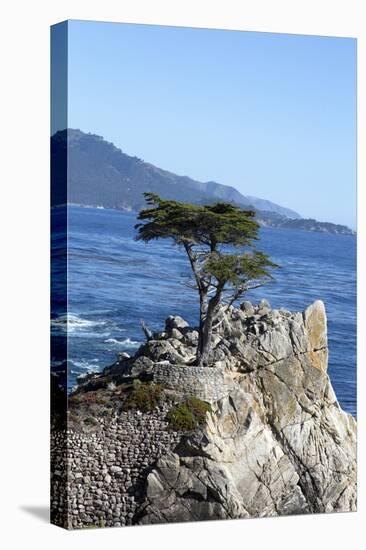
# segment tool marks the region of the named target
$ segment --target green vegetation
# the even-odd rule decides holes
[[[191,397],[181,403],[169,411],[167,415],[167,419],[169,423],[170,428],[176,431],[191,431],[204,424],[206,415],[207,412],[211,412],[211,408],[210,404],[195,397]]]
[[[198,291],[200,307],[199,340],[197,348],[197,364],[204,367],[210,363],[211,339],[220,308],[224,303],[227,308],[235,302],[247,291],[262,285],[272,278],[268,269],[277,267],[265,254],[256,250],[253,243],[258,239],[259,224],[254,220],[255,212],[242,209],[230,203],[219,202],[211,205],[197,205],[164,199],[153,193],[145,193],[146,202],[152,207],[140,211],[138,217],[143,223],[136,224],[137,240],[149,241],[162,238],[172,239],[175,244],[183,248],[188,258],[193,277],[191,287]]]
[[[162,385],[151,383],[142,383],[138,380],[134,380],[132,389],[131,390],[123,404],[123,409],[138,409],[144,412],[152,411],[155,407],[162,403],[164,397]]]

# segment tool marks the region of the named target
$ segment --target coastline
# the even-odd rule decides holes
[[[212,356],[213,365],[201,368],[186,365],[196,344],[196,331],[178,317],[169,317],[164,330],[142,346],[130,357],[124,352],[117,362],[97,375],[91,373],[69,398],[66,424],[54,429],[52,434],[53,474],[52,521],[69,529],[199,520],[256,517],[356,510],[356,421],[341,409],[327,374],[327,330],[324,306],[319,300],[300,313],[273,309],[264,301],[256,306],[244,301],[239,309],[232,308],[224,317]],[[196,400],[195,409],[207,402],[203,418],[195,424],[172,424],[172,411],[178,411],[193,395]],[[67,465],[60,451],[66,443],[69,451]],[[70,495],[66,509],[62,503],[64,490]]]
[[[278,223],[261,220],[259,215],[258,223],[259,223],[261,227],[265,227],[295,231],[302,231],[306,233],[316,233],[349,236],[357,237],[357,231],[345,226],[339,224],[335,224],[331,222],[319,222],[316,220],[312,220],[304,218],[296,219],[285,219],[281,222]],[[120,212],[126,214],[126,213],[137,214],[139,210],[134,210],[130,207],[108,207],[101,205],[86,205],[78,203],[65,203],[63,204],[51,206],[51,210],[53,209],[71,207],[75,207],[100,210],[108,210]],[[329,230],[323,226],[343,227],[343,230]],[[300,226],[306,222],[313,222],[311,226],[308,229]],[[291,226],[291,223],[294,223],[295,227]]]

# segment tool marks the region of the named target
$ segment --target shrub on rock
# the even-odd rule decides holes
[[[211,407],[210,404],[195,397],[191,397],[169,411],[167,415],[167,419],[169,423],[170,428],[176,431],[191,431],[204,424],[205,422],[206,413],[211,411]]]
[[[152,383],[142,383],[138,380],[135,380],[132,388],[123,405],[123,409],[137,409],[143,412],[147,412],[151,411],[163,401],[164,397],[163,392],[163,388],[161,385]]]

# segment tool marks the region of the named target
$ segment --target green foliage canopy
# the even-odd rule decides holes
[[[251,211],[244,211],[230,203],[218,203],[211,205],[196,205],[170,200],[166,200],[153,193],[145,193],[146,202],[153,208],[144,209],[139,213],[138,220],[150,220],[145,223],[136,225],[138,232],[138,238],[147,242],[153,239],[164,238],[172,238],[177,244],[208,245],[214,250],[218,244],[231,244],[236,246],[250,244],[252,239],[256,239],[259,226],[254,219],[255,213]]]
[[[237,289],[247,287],[251,282],[272,277],[267,268],[276,267],[264,253],[254,250],[233,254],[224,251],[224,245],[231,245],[237,248],[253,248],[253,241],[257,240],[259,225],[255,220],[255,212],[243,210],[237,206],[230,203],[218,203],[211,205],[196,205],[170,200],[166,200],[153,193],[145,193],[146,202],[152,207],[140,211],[138,218],[144,222],[136,225],[138,232],[137,239],[147,242],[161,238],[170,238],[178,245],[184,246],[191,262],[191,266],[196,276],[196,282],[198,286],[208,290],[211,284],[224,286],[228,284]]]
[[[254,243],[258,238],[259,225],[255,219],[255,212],[242,209],[234,204],[222,202],[209,205],[198,205],[163,199],[155,193],[144,193],[149,207],[140,211],[138,218],[142,223],[136,224],[137,240],[148,242],[155,239],[166,238],[172,239],[175,244],[184,247],[193,273],[193,288],[198,289],[200,300],[200,311],[199,342],[197,356],[199,365],[205,363],[209,352],[213,323],[222,304],[231,305],[248,290],[262,285],[272,278],[270,269],[277,267],[266,254],[255,249]]]

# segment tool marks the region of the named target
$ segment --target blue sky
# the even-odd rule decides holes
[[[356,39],[135,25],[71,21],[69,25],[69,126],[101,135],[128,154],[135,155],[162,168],[203,181],[212,180],[235,187],[243,193],[268,199],[296,210],[303,216],[355,226],[356,219]]]

